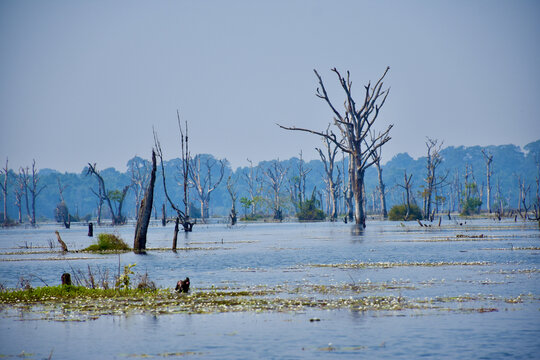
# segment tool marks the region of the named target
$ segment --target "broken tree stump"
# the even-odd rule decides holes
[[[63,273],[61,277],[62,285],[72,285],[71,281],[71,277],[69,273]]]
[[[60,235],[58,231],[55,231],[55,233],[57,237],[59,243],[60,243],[63,252],[68,252],[68,250],[67,246],[63,240],[62,240]]]

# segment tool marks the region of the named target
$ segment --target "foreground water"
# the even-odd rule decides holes
[[[70,250],[83,249],[95,240],[86,236],[87,227],[74,225],[68,230],[52,225],[0,230],[0,283],[7,288],[18,287],[22,276],[34,286],[57,285],[63,272],[86,272],[88,268],[117,274],[119,265],[136,263],[135,272],[145,273],[161,288],[173,288],[177,280],[190,276],[193,293],[210,289],[277,289],[273,297],[305,299],[315,305],[264,311],[247,311],[214,310],[209,313],[179,313],[163,315],[168,310],[92,316],[9,306],[0,307],[0,357],[25,356],[31,358],[77,358],[82,359],[144,357],[245,358],[420,358],[537,358],[540,353],[540,274],[539,265],[540,233],[536,223],[495,222],[491,220],[475,220],[460,224],[453,221],[443,222],[441,227],[421,228],[417,223],[371,222],[363,232],[351,225],[322,223],[247,224],[232,228],[219,224],[196,227],[194,232],[180,237],[177,252],[162,250],[171,246],[172,227],[151,226],[147,247],[155,249],[142,256],[131,253],[102,255],[72,252],[62,255],[53,232],[58,229]],[[375,297],[400,299],[411,306],[388,308],[367,307],[365,311],[352,303],[357,299]],[[95,233],[112,231],[131,243],[134,230],[131,225],[117,228],[96,228]],[[333,302],[346,305],[332,307]]]

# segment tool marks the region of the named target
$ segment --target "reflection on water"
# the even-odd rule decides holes
[[[336,297],[397,296],[417,302],[429,299],[438,309],[428,310],[376,311],[326,310],[319,308],[288,312],[194,314],[101,316],[95,320],[80,322],[37,321],[46,314],[19,312],[4,308],[0,313],[0,355],[13,356],[24,352],[34,358],[46,358],[53,352],[53,358],[76,358],[179,357],[191,355],[197,358],[359,358],[470,358],[535,357],[540,351],[540,317],[538,312],[540,299],[539,262],[540,232],[535,224],[478,220],[464,226],[444,221],[441,227],[421,228],[415,223],[370,222],[366,229],[340,223],[315,223],[252,224],[229,228],[224,225],[202,225],[186,236],[179,236],[177,253],[167,250],[151,250],[144,256],[131,253],[103,255],[76,253],[62,254],[54,242],[54,231],[58,229],[70,250],[83,249],[95,240],[86,237],[87,227],[74,224],[68,231],[51,224],[37,228],[0,229],[0,282],[6,287],[16,287],[21,276],[30,278],[33,286],[58,285],[62,272],[85,271],[88,266],[116,273],[120,265],[137,263],[134,270],[148,275],[159,287],[174,287],[177,280],[190,276],[192,291],[216,286],[243,289],[259,286],[287,289],[296,296],[321,299]],[[173,227],[152,226],[148,235],[147,248],[162,249],[171,248]],[[115,232],[130,244],[133,237],[133,226],[96,228],[94,232]],[[320,289],[340,289],[337,295]]]

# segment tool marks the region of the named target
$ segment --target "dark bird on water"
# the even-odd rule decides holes
[[[186,293],[189,291],[190,281],[189,277],[187,277],[185,278],[187,279],[178,281],[176,286],[175,290],[181,293]]]

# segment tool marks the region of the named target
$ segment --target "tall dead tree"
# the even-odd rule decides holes
[[[23,222],[22,217],[22,211],[23,197],[25,192],[25,188],[24,177],[21,170],[19,170],[19,173],[16,177],[16,186],[14,191],[15,197],[15,205],[17,206],[18,212],[18,223],[22,223]]]
[[[65,201],[63,193],[64,191],[68,186],[69,185],[62,185],[60,178],[61,177],[57,177],[57,181],[59,190],[60,203],[57,206],[55,211],[56,213],[56,217],[57,221],[62,221],[66,229],[70,229],[70,220],[69,209]]]
[[[233,176],[229,176],[227,180],[227,190],[230,196],[232,204],[229,216],[231,222],[231,226],[234,226],[237,222],[236,204],[237,196],[237,190],[236,186],[237,180]]]
[[[288,170],[288,169],[283,167],[278,158],[277,162],[276,160],[272,161],[271,165],[266,169],[263,172],[266,177],[267,184],[268,184],[272,193],[272,206],[274,213],[274,219],[281,221],[283,220],[283,215],[281,207],[281,188]]]
[[[205,218],[209,216],[209,206],[212,192],[214,191],[221,182],[223,178],[225,165],[222,160],[216,160],[210,157],[206,157],[202,163],[201,162],[202,155],[196,155],[190,165],[189,172],[190,178],[193,183],[201,205],[201,218],[203,222],[205,222]],[[212,178],[213,168],[219,164],[219,176],[217,181],[213,181]]]
[[[8,185],[9,170],[8,165],[8,158],[6,158],[6,163],[4,168],[0,170],[0,175],[3,174],[4,176],[3,183],[4,184],[0,183],[1,190],[2,188],[3,200],[3,224],[7,224],[9,219],[8,214],[7,207]]]
[[[300,211],[302,205],[306,200],[305,194],[306,190],[306,177],[312,169],[305,167],[305,163],[303,157],[302,151],[300,151],[299,156],[299,160],[296,166],[297,173],[295,174],[288,180],[289,186],[288,192],[290,193],[291,200],[296,211]]]
[[[184,199],[183,197],[184,210],[181,210],[179,205],[176,204],[170,197],[167,190],[165,170],[163,158],[163,152],[155,130],[154,133],[155,152],[160,159],[164,191],[166,198],[169,204],[177,214],[174,231],[173,242],[173,250],[176,250],[177,235],[179,230],[179,224],[181,223],[185,232],[191,232],[195,223],[190,221],[190,218],[188,212],[188,200],[187,196],[188,188],[189,164],[190,156],[188,142],[188,134],[187,121],[185,121],[185,132],[182,128],[180,120],[179,112],[177,109],[177,117],[181,141],[182,171],[183,179]]]
[[[36,167],[35,160],[33,160],[31,174],[30,178],[30,171],[28,167],[23,171],[26,180],[25,181],[26,187],[25,191],[26,195],[27,206],[28,208],[28,192],[30,193],[31,199],[31,210],[30,221],[32,226],[36,226],[36,200],[39,195],[44,188],[46,188],[46,185],[39,187],[40,178]]]
[[[323,138],[323,140],[326,150],[324,153],[320,148],[316,148],[320,156],[324,166],[326,177],[324,179],[327,185],[328,189],[330,208],[329,214],[329,218],[332,222],[337,220],[337,194],[339,189],[339,185],[341,181],[340,177],[339,168],[338,171],[338,175],[336,179],[334,179],[334,169],[335,159],[338,149],[328,138]]]
[[[344,111],[339,112],[330,99],[320,75],[314,70],[320,86],[317,90],[316,96],[324,100],[332,110],[334,117],[334,125],[339,129],[340,137],[330,130],[322,132],[304,128],[279,126],[284,129],[308,132],[326,138],[331,141],[344,152],[350,154],[351,166],[349,177],[351,181],[355,207],[355,222],[365,227],[365,219],[363,189],[365,170],[375,163],[377,149],[381,147],[391,139],[389,133],[393,125],[388,126],[385,131],[376,133],[373,126],[389,94],[389,89],[383,90],[383,80],[390,68],[388,66],[384,73],[373,86],[369,83],[365,87],[365,94],[361,103],[357,104],[352,95],[352,84],[349,71],[344,78],[336,68],[331,70],[337,75],[340,84],[346,95]]]
[[[139,211],[139,207],[142,199],[147,189],[147,185],[151,176],[151,167],[152,165],[148,163],[149,162],[138,157],[135,157],[128,162],[128,169],[130,173],[131,181],[131,187],[133,191],[135,198],[135,213],[138,217]]]
[[[260,169],[258,166],[255,170],[252,160],[248,159],[247,160],[250,164],[249,172],[244,172],[243,175],[244,180],[248,188],[248,192],[250,197],[251,211],[251,215],[254,216],[256,212],[257,201],[255,200],[259,199],[261,187],[257,185],[260,181]]]
[[[98,182],[99,191],[97,194],[94,192],[98,197],[108,205],[111,215],[112,225],[120,225],[125,223],[126,221],[125,217],[122,214],[122,205],[128,190],[129,190],[129,185],[125,187],[122,191],[116,190],[111,192],[106,190],[105,182],[99,171],[96,168],[96,163],[92,164],[88,163],[89,166],[86,175],[93,175],[97,178]],[[115,199],[118,204],[116,211],[115,210],[112,203]]]
[[[482,154],[483,154],[486,165],[486,182],[487,180],[486,187],[487,193],[486,197],[487,203],[487,207],[488,213],[491,213],[491,180],[492,170],[491,166],[493,159],[493,155],[488,152],[484,149],[482,149]]]
[[[152,150],[152,167],[148,184],[140,204],[135,231],[134,242],[133,248],[135,252],[142,252],[146,249],[147,233],[153,206],[153,198],[156,175],[156,155],[154,150]]]
[[[396,184],[404,189],[405,189],[406,195],[406,199],[405,203],[406,207],[406,213],[404,219],[404,220],[408,220],[409,214],[410,216],[411,193],[412,183],[411,181],[413,174],[410,174],[408,177],[405,169],[404,174],[404,185],[398,184]]]
[[[379,184],[377,188],[378,189],[381,208],[381,213],[384,219],[388,218],[387,217],[386,196],[385,184],[384,183],[382,174],[383,172],[381,165],[381,156],[382,148],[379,148],[376,152],[375,165],[377,169],[378,175],[378,180]]]
[[[422,193],[423,199],[423,215],[424,219],[429,219],[433,220],[433,217],[431,213],[431,208],[435,192],[438,186],[439,186],[445,181],[448,174],[444,175],[437,180],[436,171],[439,166],[442,162],[442,156],[440,152],[443,142],[439,143],[436,139],[427,138],[426,144],[427,150],[427,155],[426,168],[427,172],[424,180],[426,184]]]

